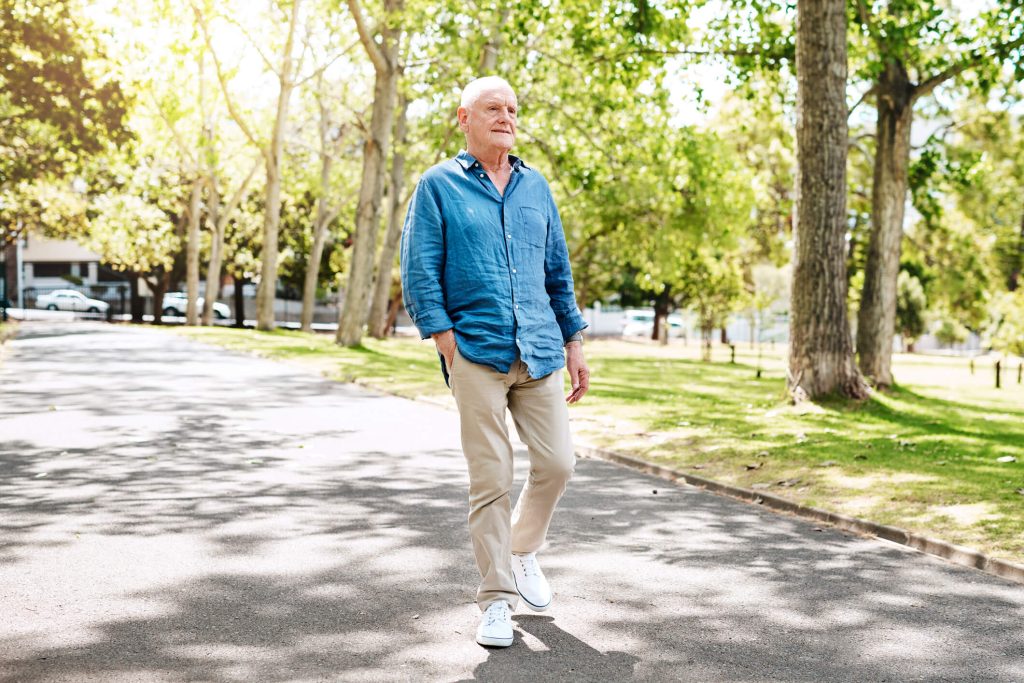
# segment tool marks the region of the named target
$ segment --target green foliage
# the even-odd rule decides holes
[[[992,309],[993,315],[988,332],[989,343],[992,348],[1003,353],[1024,356],[1024,288],[1019,288],[1015,291],[1004,293],[996,302]]]
[[[901,271],[898,276],[897,293],[897,308],[896,312],[897,328],[902,336],[911,342],[925,333],[925,312],[927,308],[927,301],[922,284],[919,279],[906,271]]]
[[[0,125],[0,188],[52,174],[63,175],[74,169],[78,156],[98,153],[111,144],[123,144],[129,138],[124,122],[129,104],[118,82],[102,77],[96,63],[102,54],[92,28],[81,16],[81,3],[70,0],[52,0],[42,3],[25,0],[0,0]]]
[[[944,319],[940,321],[933,331],[936,338],[940,343],[947,346],[951,346],[964,343],[967,339],[969,334],[969,330],[955,320]]]
[[[146,274],[159,268],[167,270],[172,266],[175,254],[180,250],[180,241],[174,230],[174,225],[160,208],[133,193],[111,193],[94,197],[91,202],[93,212],[88,246],[101,255],[103,261],[117,270]]]
[[[0,245],[32,229],[56,236],[80,233],[84,218],[83,180],[73,180],[82,173],[90,157],[131,140],[124,120],[130,103],[116,80],[103,76],[102,57],[94,29],[81,15],[81,2],[66,0],[38,3],[25,0],[0,0],[0,115]]]
[[[1022,285],[1021,274],[1024,270],[1024,199],[1020,190],[1024,185],[1024,117],[1014,117],[1009,112],[992,110],[983,104],[968,102],[956,114],[964,123],[946,146],[948,156],[970,170],[950,184],[949,193],[956,199],[959,210],[972,222],[978,234],[991,236],[994,263],[1004,287],[1012,291]]]

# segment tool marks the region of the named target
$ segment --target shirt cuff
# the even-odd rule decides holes
[[[418,329],[421,335],[421,339],[428,339],[434,334],[452,329],[454,325],[445,310],[440,308],[435,308],[418,312],[414,318],[414,322]]]
[[[567,343],[573,335],[585,329],[589,326],[577,309],[575,309],[563,316],[559,316],[559,324],[563,339],[563,343]]]
[[[569,343],[576,342],[583,343],[583,335],[582,331],[578,331],[573,334],[566,340],[565,345],[568,345]]]

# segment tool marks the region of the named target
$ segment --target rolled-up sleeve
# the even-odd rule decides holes
[[[548,212],[549,220],[545,260],[545,287],[550,299],[552,308],[561,331],[563,342],[567,342],[571,336],[588,326],[579,310],[575,297],[574,286],[563,227],[557,207],[549,191],[548,196]]]
[[[404,306],[424,340],[433,334],[454,328],[447,311],[443,282],[445,257],[445,242],[443,220],[437,199],[430,186],[428,176],[420,179],[411,199],[403,229],[400,254],[400,264]]]

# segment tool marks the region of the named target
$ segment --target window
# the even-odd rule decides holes
[[[72,264],[68,262],[35,262],[33,265],[33,276],[38,278],[43,277],[61,277],[72,274]]]
[[[112,269],[108,266],[103,265],[99,265],[97,275],[97,282],[124,282],[128,279],[124,273]]]

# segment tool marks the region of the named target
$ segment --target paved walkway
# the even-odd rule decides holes
[[[1024,588],[887,543],[850,536],[600,462],[582,460],[551,532],[552,551],[542,556],[557,602],[546,614],[518,613],[515,646],[491,652],[474,644],[476,575],[465,525],[466,477],[452,411],[324,381],[292,366],[214,349],[164,332],[95,323],[24,324],[0,370],[0,681],[207,681],[609,681],[632,680],[737,681],[1024,680]]]

